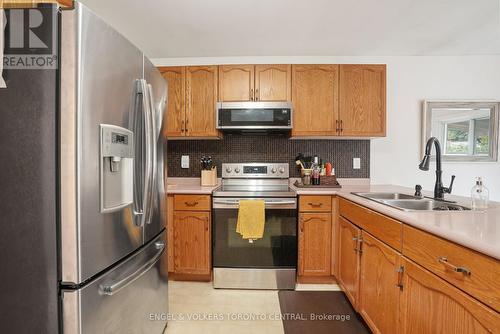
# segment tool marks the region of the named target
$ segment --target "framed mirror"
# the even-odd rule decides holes
[[[423,114],[423,119],[422,152],[424,152],[427,140],[431,137],[437,137],[441,145],[443,161],[471,162],[476,161],[480,162],[497,161],[498,151],[498,117],[500,102],[496,101],[424,101]]]

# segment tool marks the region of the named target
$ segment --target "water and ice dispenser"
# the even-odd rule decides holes
[[[101,139],[100,144],[100,180],[101,194],[100,198],[101,204],[101,213],[112,212],[120,210],[129,205],[133,202],[133,173],[134,161],[133,132],[125,128],[107,124],[100,124]]]

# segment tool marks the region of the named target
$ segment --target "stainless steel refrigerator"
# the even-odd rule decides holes
[[[51,35],[57,47],[57,66],[53,68],[29,69],[6,68],[3,74],[7,87],[0,89],[0,172],[2,227],[0,264],[5,275],[0,275],[0,332],[33,333],[162,333],[166,325],[168,312],[165,219],[163,140],[162,133],[164,107],[166,102],[166,83],[158,71],[142,52],[82,4],[76,3],[74,9],[62,10],[52,5],[31,9],[53,17],[51,28],[33,31],[43,41],[43,34]],[[6,45],[13,37],[15,19],[37,17],[30,11],[18,16],[13,9],[6,11]]]

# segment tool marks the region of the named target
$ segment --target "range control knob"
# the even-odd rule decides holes
[[[279,170],[279,171],[282,175],[285,171],[284,167],[280,167]]]
[[[235,168],[235,173],[239,173],[240,172],[240,168],[238,167]]]
[[[226,167],[226,169],[225,169],[227,173],[231,173],[232,169],[231,167]]]
[[[277,170],[274,166],[271,170],[271,171],[274,175],[277,171]]]

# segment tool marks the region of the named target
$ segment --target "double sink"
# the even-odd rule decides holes
[[[379,192],[353,192],[352,194],[375,201],[376,202],[404,211],[461,211],[469,210],[471,209],[457,204],[452,202],[424,197],[418,197],[401,193]]]

